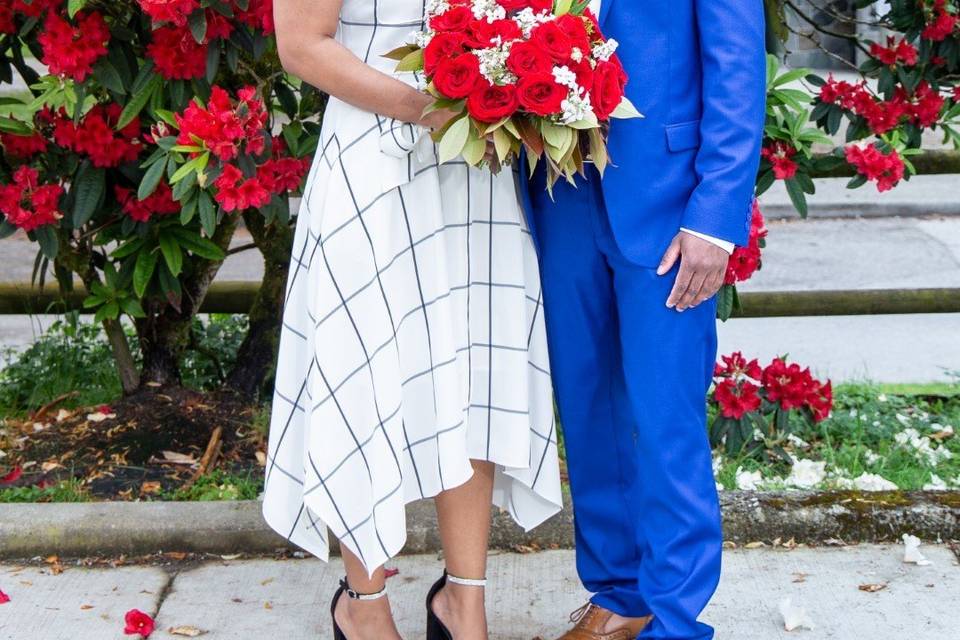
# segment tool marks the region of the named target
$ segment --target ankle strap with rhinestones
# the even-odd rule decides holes
[[[446,581],[463,586],[481,587],[485,587],[487,583],[486,578],[478,579],[463,578],[451,574],[447,571],[446,576]]]
[[[346,579],[342,579],[339,584],[343,589],[345,594],[352,599],[365,601],[378,599],[386,595],[386,588],[385,586],[378,592],[366,594],[358,592],[349,587],[349,585]]]

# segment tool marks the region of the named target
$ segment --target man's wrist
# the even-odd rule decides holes
[[[723,249],[727,253],[731,255],[735,248],[734,243],[712,236],[705,234],[686,228],[681,227],[680,231],[699,238],[711,243]]]

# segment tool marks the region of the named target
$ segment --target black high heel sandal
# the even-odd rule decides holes
[[[341,597],[345,594],[351,599],[360,600],[376,600],[386,595],[386,587],[375,593],[369,594],[364,594],[357,592],[350,588],[345,578],[340,581],[340,585],[333,598],[330,609],[333,628],[333,632],[334,640],[348,640],[336,621],[335,612],[338,603]]]
[[[426,601],[427,616],[426,635],[426,640],[453,640],[452,634],[435,613],[432,606],[434,598],[443,588],[447,582],[464,586],[486,587],[487,579],[470,579],[454,576],[444,571],[443,576],[433,585],[428,593]],[[338,638],[335,640],[346,640]]]

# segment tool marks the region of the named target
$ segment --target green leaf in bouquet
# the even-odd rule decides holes
[[[422,70],[424,66],[424,53],[422,49],[416,49],[408,54],[402,59],[398,63],[395,70],[399,72],[410,72]]]
[[[447,109],[460,114],[465,108],[465,100],[458,100],[442,98],[437,98],[436,100],[425,108],[422,113],[424,117],[436,111]]]
[[[470,131],[470,121],[468,116],[463,116],[456,120],[447,128],[440,141],[438,147],[438,159],[440,163],[445,163],[459,156],[467,143],[468,138]]]
[[[519,141],[522,137],[518,128],[512,117],[504,123],[504,128],[510,133]]]
[[[493,141],[497,156],[501,164],[504,163],[509,156],[513,147],[514,140],[504,127],[493,130]]]
[[[540,124],[540,131],[546,144],[558,149],[564,146],[569,136],[569,131],[566,127],[555,124],[547,120],[542,120]]]
[[[575,122],[569,123],[567,126],[573,129],[584,130],[594,128],[598,128],[600,125],[595,115],[591,113],[584,118]]]
[[[636,108],[628,98],[624,96],[619,104],[610,115],[610,117],[619,119],[640,118],[644,117]]]
[[[566,14],[570,12],[573,6],[574,0],[556,0],[554,11],[555,16],[561,16]]]
[[[483,160],[485,155],[487,146],[486,139],[475,136],[472,131],[463,149],[462,154],[467,163],[473,166],[479,166]]]
[[[602,176],[607,166],[609,161],[606,143],[599,129],[591,129],[587,131],[589,137],[590,149],[590,158],[593,162],[601,176]]]
[[[396,48],[382,55],[382,57],[398,61],[402,60],[409,54],[418,49],[417,45],[409,44],[404,45]]]

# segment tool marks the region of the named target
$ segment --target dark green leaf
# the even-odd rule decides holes
[[[80,227],[90,220],[102,202],[105,190],[105,170],[93,166],[89,160],[85,160],[75,178],[72,189],[74,197],[73,227]]]

